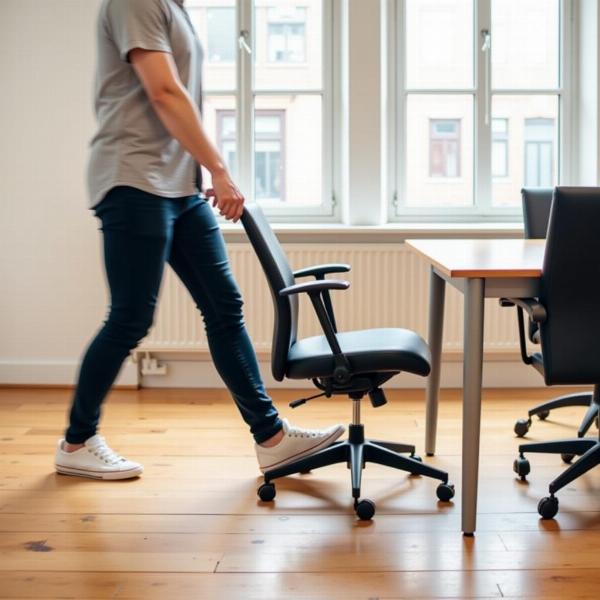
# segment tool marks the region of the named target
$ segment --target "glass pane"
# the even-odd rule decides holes
[[[255,0],[254,5],[255,16],[254,50],[255,86],[256,90],[322,89],[322,70],[323,0],[306,0],[273,2],[272,0]]]
[[[497,89],[550,89],[558,87],[559,83],[560,0],[492,0],[492,86]]]
[[[506,141],[492,141],[492,177],[497,178],[506,177],[508,173],[508,145]]]
[[[204,77],[203,84],[205,90],[234,90],[236,83],[236,70],[235,65],[237,46],[235,0],[187,0],[185,5],[204,48],[205,60],[203,73]]]
[[[282,121],[279,115],[266,115],[263,113],[257,113],[255,119],[255,133],[257,137],[266,138],[270,135],[273,137],[279,137],[282,126]]]
[[[406,34],[406,87],[414,89],[425,89],[470,88],[473,84],[473,0],[406,0],[405,26]]]
[[[206,95],[203,104],[203,123],[211,140],[215,142],[229,169],[234,179],[237,180],[236,131],[236,103],[235,96],[220,96]],[[210,174],[203,168],[203,184],[206,189],[211,186]]]
[[[407,99],[406,148],[406,198],[404,205],[410,207],[454,207],[469,206],[473,204],[473,95],[422,95],[410,94]]]
[[[322,203],[322,103],[320,95],[296,95],[256,96],[255,102],[255,196],[259,202],[273,206],[298,207],[317,206]]]
[[[506,120],[508,134],[498,134],[493,132],[492,159],[492,202],[494,206],[517,207],[521,205],[520,191],[523,186],[532,187],[551,187],[557,184],[558,168],[558,132],[559,120],[558,97],[554,95],[495,95],[492,100],[493,123],[496,119]],[[502,176],[496,172],[499,162],[497,145],[502,139],[506,139],[506,174]]]

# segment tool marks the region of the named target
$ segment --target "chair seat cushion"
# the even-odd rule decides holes
[[[338,333],[337,337],[342,351],[347,357],[354,373],[398,372],[404,371],[427,377],[430,371],[430,351],[424,340],[413,331],[396,328],[381,328]],[[325,336],[316,336],[299,340],[292,345],[288,353],[287,377],[297,379],[332,376],[335,365],[332,352]]]

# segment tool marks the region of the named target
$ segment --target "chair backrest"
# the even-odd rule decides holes
[[[297,340],[298,307],[298,299],[296,295],[283,297],[278,294],[280,290],[295,283],[294,276],[282,247],[270,226],[263,212],[257,204],[245,206],[244,213],[241,220],[251,243],[264,271],[272,296],[274,308],[274,326],[271,359],[272,374],[276,380],[281,381],[285,375],[289,348]]]
[[[524,225],[524,234],[526,239],[545,239],[546,237],[553,194],[553,188],[524,188],[521,190]]]
[[[541,342],[546,384],[600,384],[600,188],[557,187],[554,192],[541,279],[540,300],[547,310],[547,320],[540,325]]]

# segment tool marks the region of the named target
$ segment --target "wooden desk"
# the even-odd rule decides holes
[[[465,535],[472,535],[476,529],[477,495],[479,459],[483,346],[484,297],[526,297],[537,296],[545,246],[545,240],[497,239],[446,239],[407,240],[407,246],[420,255],[431,265],[428,339],[432,356],[432,369],[427,385],[426,420],[426,453],[431,457],[435,453],[445,294],[446,281],[464,294],[463,420],[462,443],[462,530]]]

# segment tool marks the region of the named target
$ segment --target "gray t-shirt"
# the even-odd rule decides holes
[[[201,110],[202,92],[201,75],[203,54],[202,48],[183,4],[184,0],[104,0],[99,13],[97,37],[98,57],[95,91],[95,108],[98,121],[98,130],[91,143],[91,154],[88,166],[88,183],[91,206],[97,205],[111,188],[121,185],[132,186],[153,194],[171,198],[196,194],[201,188],[201,170],[190,154],[169,133],[160,121],[128,59],[128,53],[135,48],[171,53],[183,84]]]

